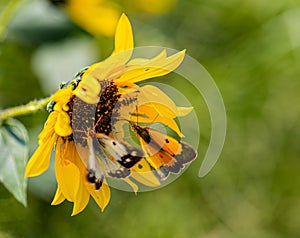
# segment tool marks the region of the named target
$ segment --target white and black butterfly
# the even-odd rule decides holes
[[[101,186],[105,177],[120,179],[128,177],[130,174],[130,168],[139,162],[145,155],[139,150],[124,143],[122,143],[102,133],[99,133],[95,135],[97,136],[89,137],[89,152],[88,169],[88,173],[87,178],[90,183],[95,183],[96,189],[100,189]]]

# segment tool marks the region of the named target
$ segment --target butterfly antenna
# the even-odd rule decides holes
[[[101,115],[95,124],[93,129],[95,130],[96,128],[99,124],[102,118],[102,115]]]

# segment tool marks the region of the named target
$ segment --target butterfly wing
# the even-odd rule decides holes
[[[156,187],[160,185],[160,182],[158,178],[153,172],[153,168],[149,163],[146,158],[142,158],[134,167],[131,168],[132,174],[131,172],[131,177],[142,184],[147,186],[150,187]]]
[[[186,143],[178,140],[174,138],[149,127],[144,127],[134,124],[133,128],[135,129],[138,135],[141,145],[147,154],[146,159],[153,169],[156,175],[160,180],[164,180],[168,177],[170,173],[178,174],[186,165],[190,163],[196,158],[197,154],[196,150]]]
[[[119,179],[128,177],[130,175],[130,171],[127,169],[121,166],[115,161],[110,159],[104,152],[96,138],[94,137],[95,138],[90,138],[91,143],[89,144],[89,148],[90,154],[89,152],[88,169],[87,180],[91,183],[95,184],[96,189],[100,189],[101,186],[105,177],[115,178]]]
[[[165,180],[169,175],[171,173],[177,174],[181,172],[185,167],[188,164],[192,162],[196,158],[197,154],[196,150],[186,143],[181,141],[182,142],[176,142],[179,143],[181,148],[180,152],[174,155],[174,156],[170,154],[163,149],[157,153],[156,158],[158,158],[162,160],[162,161],[166,161],[165,157],[166,158],[170,159],[168,158],[172,157],[171,163],[167,164],[164,165],[155,171],[155,173],[161,180]],[[149,159],[150,161],[154,158],[150,157]]]
[[[144,155],[141,151],[126,144],[118,141],[104,134],[97,134],[97,137],[100,145],[106,153],[110,155],[122,166],[126,168],[130,168],[132,167],[144,157]]]
[[[171,172],[178,173],[184,166],[185,165],[191,162],[195,159],[197,155],[197,151],[188,144],[186,142],[180,141],[172,137],[158,131],[154,129],[148,128],[150,136],[160,147],[160,152],[163,152],[164,155],[171,156],[172,158],[173,159],[163,157],[162,155],[162,160],[164,164],[169,166],[172,168]]]
[[[143,157],[143,153],[138,150],[107,136],[103,134],[97,134],[96,137],[89,137],[89,151],[88,170],[88,174],[87,178],[89,182],[96,184],[96,190],[100,188],[105,177],[108,177],[118,179],[122,179],[127,177],[132,173],[129,169],[137,163]]]

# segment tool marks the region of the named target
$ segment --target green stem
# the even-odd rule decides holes
[[[18,106],[11,108],[6,109],[2,111],[0,111],[0,121],[3,120],[5,120],[9,118],[18,116],[30,114],[42,109],[49,103],[51,97],[47,97],[47,98],[32,101],[24,105]]]

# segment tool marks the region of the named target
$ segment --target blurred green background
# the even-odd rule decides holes
[[[0,237],[179,237],[203,237],[207,238],[240,237],[259,238],[300,237],[300,162],[299,158],[300,150],[300,97],[300,2],[295,0],[278,0],[272,1],[248,0],[244,1],[232,0],[227,1],[213,0],[178,0],[169,10],[159,14],[150,14],[133,7],[134,1],[129,1],[123,6],[133,25],[136,46],[158,45],[180,50],[186,48],[188,54],[198,60],[210,73],[215,80],[223,96],[227,111],[228,127],[226,142],[218,163],[206,177],[198,178],[198,172],[209,141],[210,127],[208,111],[202,100],[188,96],[189,90],[184,91],[197,110],[200,122],[201,136],[198,158],[179,179],[164,188],[146,193],[133,194],[112,189],[112,199],[103,214],[92,200],[86,210],[74,217],[70,217],[72,205],[67,202],[53,208],[50,204],[55,191],[54,171],[50,170],[44,175],[29,180],[27,209],[18,203],[4,187],[0,184]],[[10,20],[7,31],[1,42],[0,63],[0,107],[5,108],[25,103],[33,99],[47,96],[58,88],[60,82],[70,80],[75,73],[85,66],[103,59],[109,55],[113,46],[112,38],[101,36],[96,39],[70,21],[62,8],[52,5],[47,0],[23,1]],[[36,147],[38,135],[47,116],[42,110],[34,115],[17,118],[29,129],[31,154]],[[180,89],[182,84],[174,82],[171,77],[166,77],[166,82]],[[0,0],[1,7],[9,1]]]

